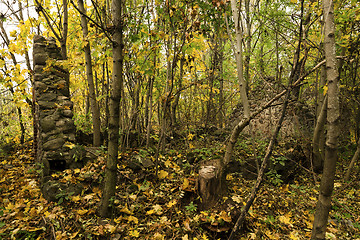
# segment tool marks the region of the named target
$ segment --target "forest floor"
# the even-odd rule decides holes
[[[228,192],[220,201],[219,205],[208,211],[201,211],[196,192],[196,164],[187,163],[185,150],[171,150],[159,159],[159,169],[156,174],[155,167],[129,166],[132,162],[125,159],[152,159],[152,153],[142,149],[134,149],[122,154],[118,167],[119,175],[116,198],[114,202],[114,219],[102,219],[97,216],[96,210],[101,198],[101,185],[105,163],[105,153],[101,153],[96,161],[88,162],[83,168],[67,170],[53,174],[52,178],[65,183],[71,182],[84,185],[81,194],[75,195],[68,193],[59,194],[57,202],[49,202],[43,198],[40,188],[40,169],[33,161],[30,144],[19,146],[9,155],[0,157],[0,239],[183,239],[226,239],[254,183],[254,180],[246,180],[238,173],[227,174]],[[243,228],[238,235],[238,239],[309,239],[311,233],[314,211],[317,200],[319,183],[315,184],[311,174],[304,173],[298,176],[289,183],[266,180],[262,186],[257,198],[250,210]],[[360,188],[359,181],[344,183],[340,181],[341,176],[337,176],[333,198],[333,206],[329,218],[327,239],[360,239]],[[196,144],[190,146],[197,155],[205,158],[223,154],[222,148],[198,148]]]

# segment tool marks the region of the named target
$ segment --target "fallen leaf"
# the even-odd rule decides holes
[[[138,218],[137,218],[133,216],[129,216],[128,219],[129,224],[131,222],[135,222],[133,223],[138,224]]]
[[[127,208],[129,207],[125,207],[121,209],[120,212],[128,214],[132,214],[132,212]]]
[[[299,240],[299,236],[298,238],[299,233],[295,231],[294,231],[290,233],[290,239],[295,240]]]
[[[82,198],[78,195],[74,196],[72,196],[71,199],[73,202],[79,202],[81,199]]]
[[[136,237],[139,237],[140,234],[139,233],[137,230],[132,230],[134,231],[130,231],[129,234],[130,236],[134,237],[138,238]]]
[[[168,208],[170,208],[175,205],[177,204],[177,200],[175,199],[171,200],[167,205]]]
[[[164,171],[165,170],[160,170],[158,174],[158,178],[161,179],[163,179],[167,177],[168,176],[168,172]]]
[[[229,224],[232,220],[231,216],[227,213],[225,211],[221,211],[220,214],[219,218],[225,221],[225,222],[229,222]]]
[[[182,237],[182,240],[189,240],[188,234],[186,234],[186,235]]]
[[[153,239],[158,240],[163,240],[165,236],[159,233],[155,233],[153,237]]]
[[[188,188],[189,186],[189,180],[186,178],[184,178],[183,185],[182,183],[181,189],[184,190]]]
[[[190,220],[188,219],[186,219],[183,223],[186,230],[188,231],[192,231],[190,227]]]
[[[145,213],[148,215],[151,215],[155,213],[155,210],[153,209],[149,210]]]
[[[106,224],[105,227],[108,232],[112,234],[113,233],[115,232],[116,228],[116,226],[110,224]]]
[[[238,196],[233,196],[231,197],[233,201],[239,204],[242,202],[241,199],[241,197],[237,195]]]
[[[79,215],[83,215],[87,213],[89,211],[85,209],[80,209],[78,210],[77,211],[77,212]]]
[[[285,215],[281,216],[280,215],[279,220],[280,222],[288,225],[291,225],[291,221],[290,223],[291,220],[289,216]]]

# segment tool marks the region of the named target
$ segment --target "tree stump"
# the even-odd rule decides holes
[[[205,163],[200,167],[198,181],[198,192],[200,196],[201,200],[200,209],[205,210],[209,209],[215,205],[220,197],[223,193],[225,181],[223,179],[221,168],[220,160],[212,160]]]

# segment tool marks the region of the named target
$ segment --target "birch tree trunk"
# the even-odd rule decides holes
[[[88,22],[86,16],[86,11],[84,7],[84,3],[83,0],[78,0],[78,6],[81,13],[81,24],[83,33],[83,37],[86,44],[84,47],[85,57],[86,70],[86,74],[88,85],[89,91],[90,105],[92,114],[93,132],[93,144],[96,148],[101,145],[100,124],[100,113],[98,105],[96,98],[95,88],[93,76],[92,65],[90,44],[88,40],[88,25],[87,27]]]
[[[235,0],[231,0],[231,6],[233,19],[235,24],[236,46],[234,46],[234,54],[236,59],[237,69],[237,73],[240,89],[241,100],[243,105],[244,111],[244,118],[248,118],[250,115],[250,111],[248,99],[246,89],[246,83],[244,78],[243,69],[243,54],[242,43],[243,35],[242,30],[240,24],[240,19],[239,15],[240,15],[237,5],[237,1]]]
[[[99,214],[103,217],[111,215],[112,211],[111,204],[111,199],[113,199],[115,195],[117,176],[117,164],[119,144],[119,121],[120,103],[123,80],[123,37],[122,28],[123,30],[122,21],[122,0],[112,0],[112,19],[114,26],[114,31],[112,36],[113,52],[113,73],[110,93],[109,110],[109,125],[108,153],[105,174],[105,181]]]
[[[249,103],[246,90],[246,83],[244,78],[243,69],[243,59],[242,40],[243,36],[241,28],[240,23],[239,13],[236,0],[231,0],[231,5],[232,13],[235,25],[236,42],[235,43],[236,46],[233,47],[236,60],[237,68],[237,74],[240,88],[240,92],[242,104],[244,109],[244,119],[248,119],[250,116],[250,110]],[[228,143],[227,144],[226,150],[223,163],[225,165],[230,162],[230,160],[233,150],[233,148],[240,133],[241,133],[242,129],[235,127],[233,130]]]
[[[336,61],[335,46],[335,35],[334,12],[333,0],[323,0],[323,8],[325,24],[324,33],[324,45],[326,64],[326,72],[328,83],[328,101],[327,118],[328,128],[325,155],[324,168],[321,182],[319,195],[315,213],[311,240],[320,239],[325,239],[326,229],[330,208],[331,210],[331,198],[333,190],[336,166],[337,158],[338,160],[337,150],[339,130],[338,126],[339,120],[339,99],[338,76],[338,70]]]

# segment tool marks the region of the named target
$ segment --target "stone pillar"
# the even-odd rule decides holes
[[[34,41],[33,50],[34,78],[34,87],[36,107],[35,111],[36,119],[38,126],[38,143],[36,160],[44,165],[44,176],[48,175],[53,170],[62,170],[71,167],[74,163],[72,146],[75,142],[75,126],[72,119],[73,115],[73,104],[70,99],[69,88],[67,84],[68,73],[60,64],[61,59],[60,49],[56,44],[55,39],[46,39],[41,36],[35,36],[33,40]]]

